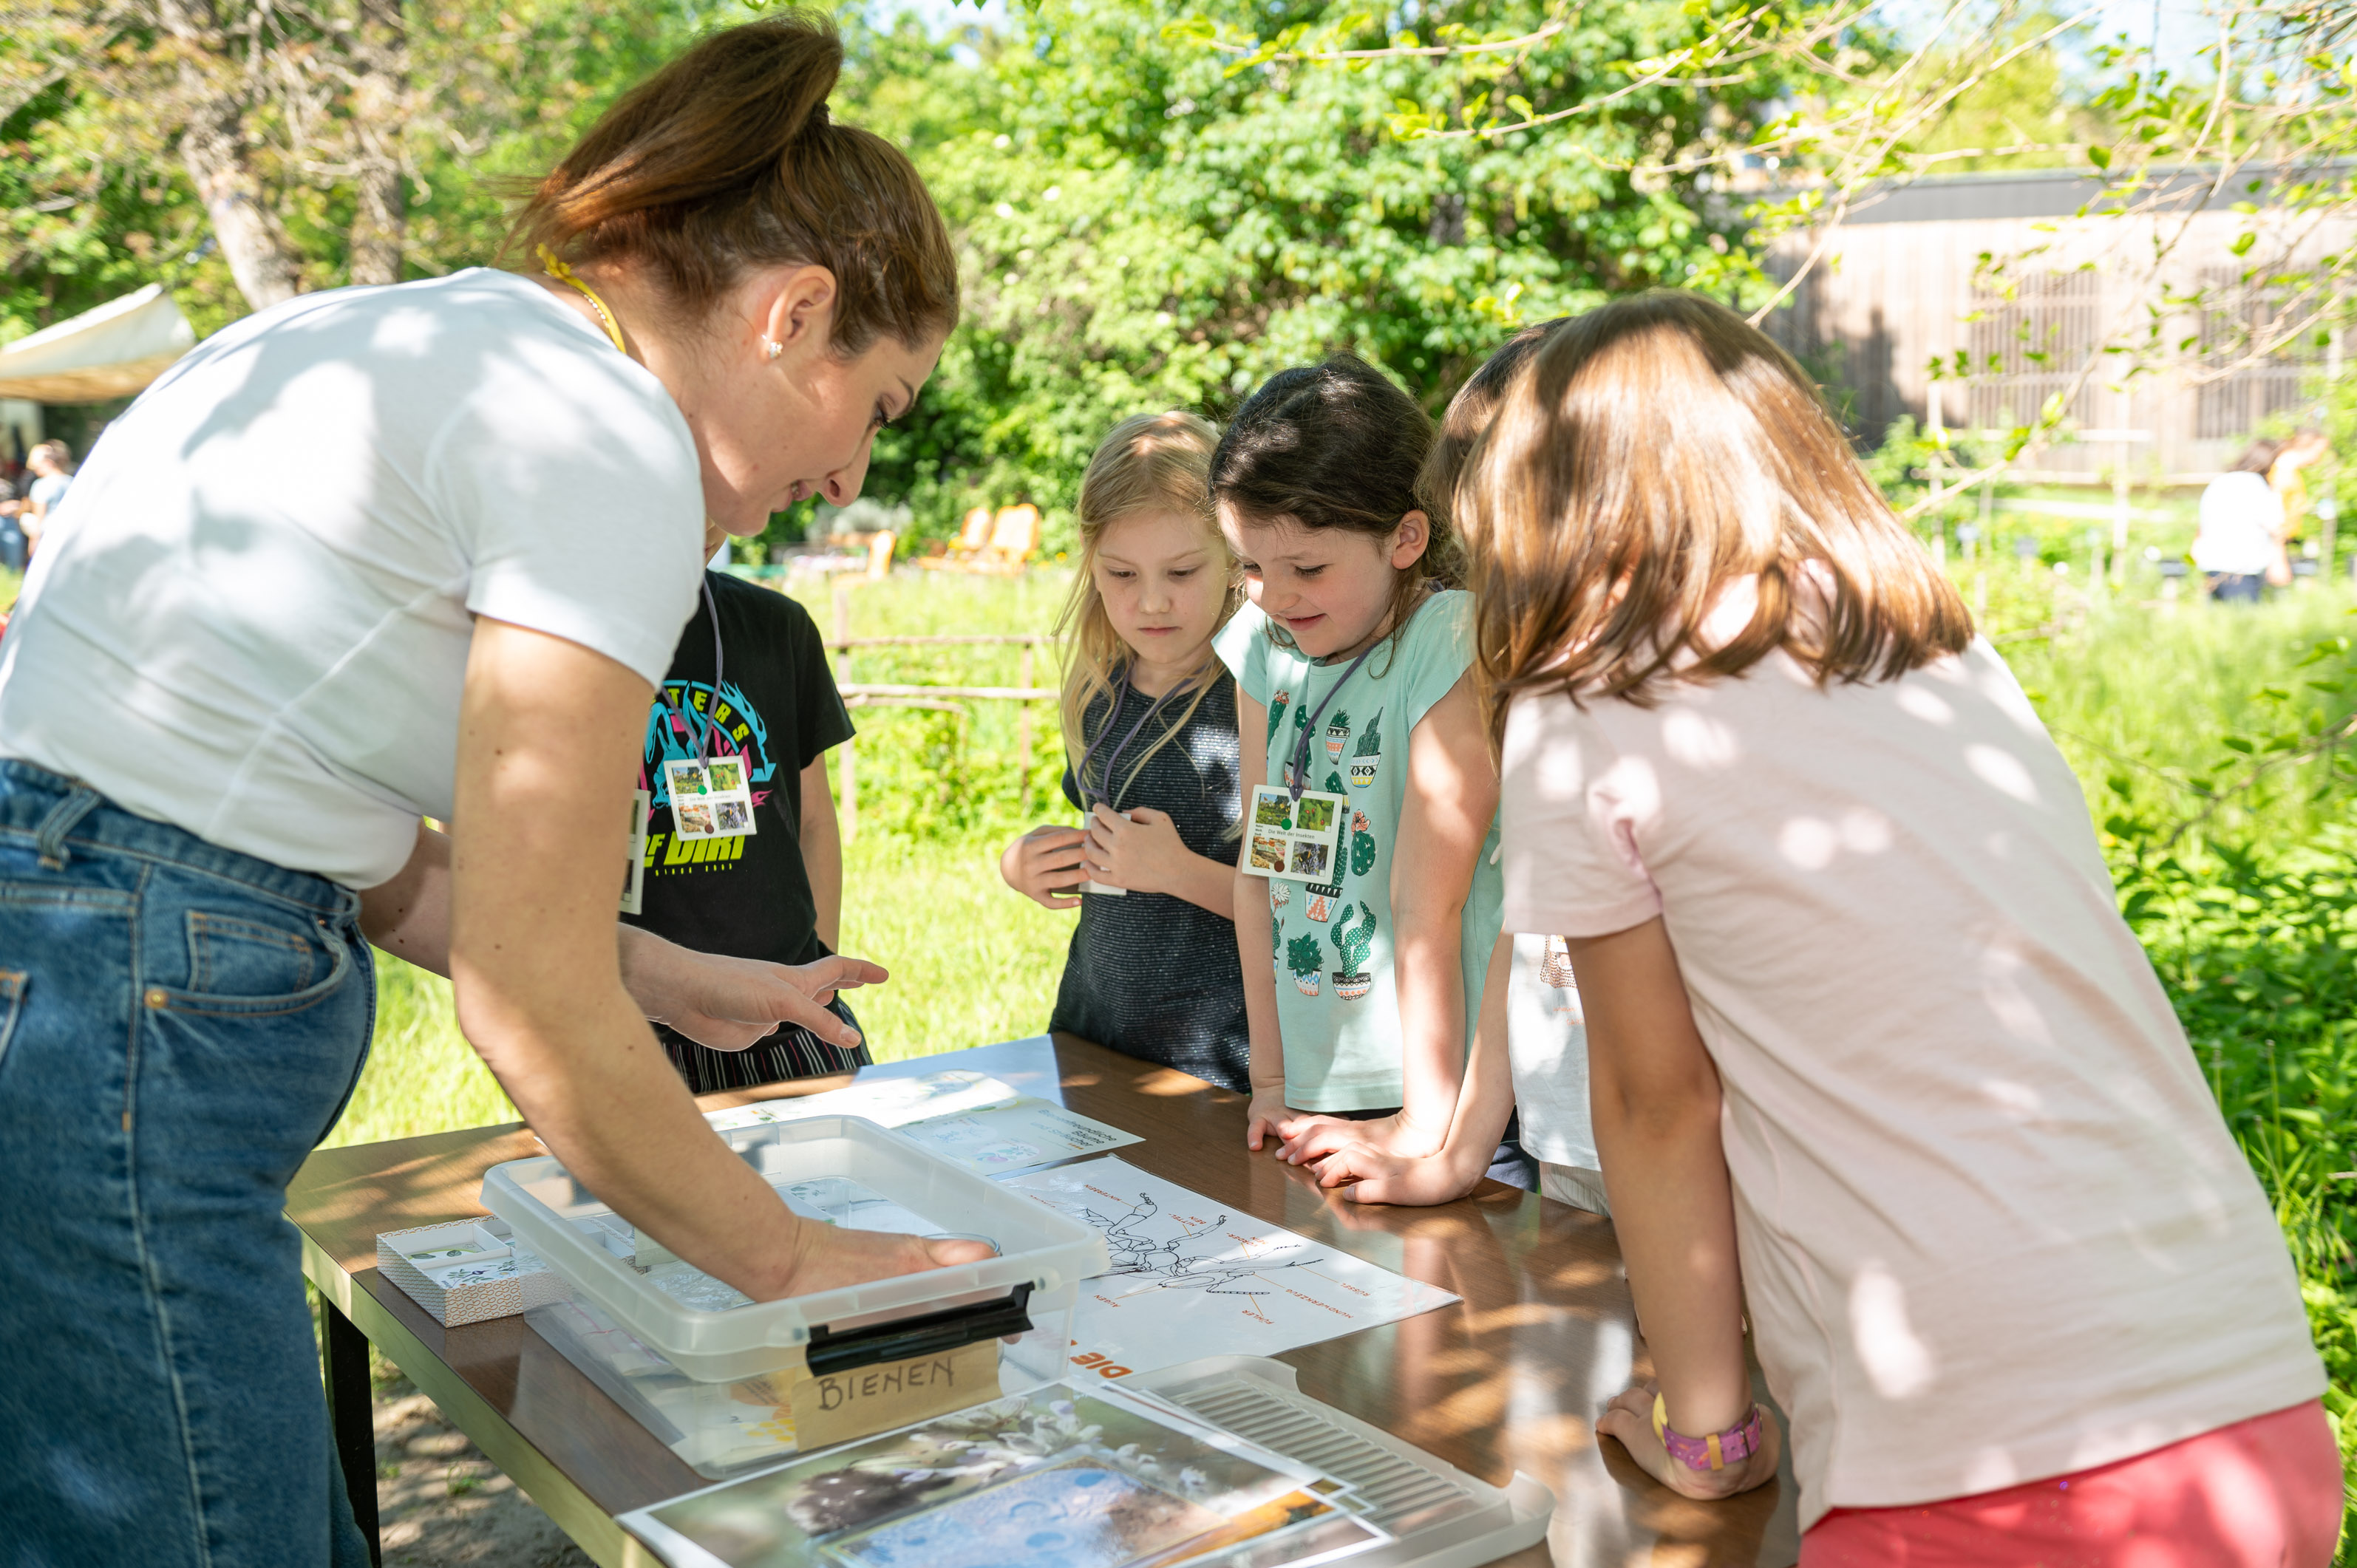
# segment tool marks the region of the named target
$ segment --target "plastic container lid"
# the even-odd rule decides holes
[[[999,1257],[780,1300],[704,1311],[665,1293],[613,1251],[606,1239],[620,1222],[554,1157],[543,1156],[496,1165],[482,1181],[483,1204],[578,1293],[691,1378],[717,1382],[757,1377],[802,1361],[816,1329],[823,1338],[924,1316],[969,1310],[996,1335],[1011,1332],[1006,1308],[1057,1311],[1071,1305],[1080,1282],[1111,1267],[1102,1238],[1093,1229],[992,1183],[868,1121],[845,1115],[732,1130],[724,1139],[774,1187],[836,1176],[857,1182],[931,1222],[931,1230],[988,1237],[1001,1249]]]

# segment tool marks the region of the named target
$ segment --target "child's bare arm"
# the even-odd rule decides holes
[[[1485,978],[1482,1004],[1464,1081],[1446,1144],[1438,1155],[1419,1159],[1394,1155],[1367,1142],[1351,1144],[1317,1165],[1321,1187],[1346,1187],[1345,1196],[1357,1202],[1419,1206],[1448,1202],[1469,1192],[1485,1174],[1515,1105],[1507,1038],[1507,992],[1512,968],[1513,936],[1503,932],[1495,944]]]
[[[1286,1084],[1281,1035],[1277,1011],[1267,879],[1248,875],[1241,854],[1233,876],[1233,911],[1248,1024],[1252,1092],[1246,1142],[1248,1149],[1257,1152],[1269,1133],[1282,1139],[1292,1119],[1285,1104]],[[1248,811],[1253,786],[1266,777],[1266,706],[1239,691],[1237,698],[1243,808]]]
[[[1742,1422],[1752,1403],[1741,1336],[1742,1293],[1730,1186],[1719,1130],[1721,1091],[1718,1075],[1697,1031],[1667,929],[1659,917],[1623,932],[1568,943],[1587,1021],[1594,1133],[1620,1241],[1671,1429],[1699,1438]],[[1652,1427],[1650,1395],[1623,1395],[1598,1425],[1620,1441],[1650,1473],[1689,1497],[1720,1497],[1760,1484],[1775,1473],[1775,1446],[1724,1471],[1696,1472],[1669,1458]]]

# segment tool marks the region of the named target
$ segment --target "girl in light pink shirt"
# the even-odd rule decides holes
[[[1660,293],[1618,303],[1560,327],[1517,380],[1460,481],[1457,509],[1475,553],[1478,651],[1500,735],[1506,929],[1566,938],[1587,1015],[1596,1144],[1658,1382],[1617,1398],[1598,1426],[1677,1491],[1710,1498],[1760,1484],[1776,1471],[1777,1427],[1750,1402],[1741,1318],[1791,1425],[1807,1568],[1856,1564],[2325,1568],[2338,1535],[2342,1480],[2314,1349],[2283,1239],[2115,898],[2076,783],[2020,689],[1928,554],[1884,505],[1796,365],[1732,313],[1694,295]],[[1473,1146],[1501,1116],[1496,1074],[1475,1063],[1451,1138]],[[1415,1182],[1369,1166],[1366,1197],[1408,1196]]]

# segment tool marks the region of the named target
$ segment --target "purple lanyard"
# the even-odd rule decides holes
[[[1191,680],[1180,683],[1154,702],[1110,752],[1102,774],[1104,788],[1099,798],[1109,806],[1116,804],[1118,789],[1114,781],[1114,769],[1121,755],[1169,699],[1191,689],[1194,683]],[[1129,669],[1125,664],[1107,711],[1104,729],[1084,748],[1076,774],[1076,783],[1085,803],[1091,795],[1087,774],[1090,758],[1114,723],[1131,689]]]
[[[1383,639],[1379,639],[1358,655],[1308,715],[1301,729],[1286,770],[1290,800],[1297,805],[1304,790],[1310,746],[1317,724],[1327,706]]]

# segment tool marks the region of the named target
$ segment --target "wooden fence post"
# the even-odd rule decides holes
[[[1026,701],[1017,703],[1019,775],[1019,810],[1027,818],[1033,810],[1031,772],[1033,736],[1030,702]],[[1028,641],[1020,647],[1018,685],[1027,690],[1033,685],[1034,665],[1033,646]]]
[[[850,600],[851,584],[840,575],[836,575],[832,584],[834,638],[838,643],[847,640],[850,635]]]

